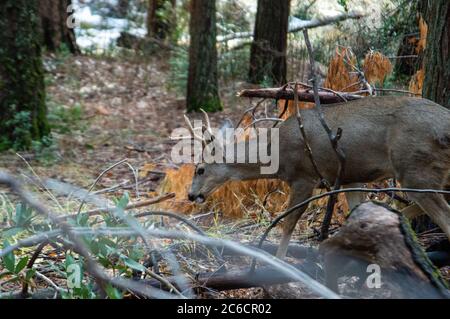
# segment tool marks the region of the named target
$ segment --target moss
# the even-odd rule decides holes
[[[399,216],[400,226],[401,231],[404,236],[406,245],[410,248],[414,261],[419,267],[427,276],[432,284],[440,291],[447,297],[449,287],[447,283],[443,278],[439,270],[434,265],[428,257],[426,253],[420,244],[416,235],[409,221],[403,214],[384,203],[378,202],[373,201],[374,204],[381,206],[395,213]]]
[[[400,222],[402,233],[404,234],[406,243],[410,248],[412,252],[414,260],[426,274],[434,286],[436,286],[439,290],[444,292],[449,289],[447,282],[443,278],[439,270],[434,265],[428,257],[425,251],[420,245],[416,234],[412,228],[410,222],[406,217],[399,213],[400,215]]]
[[[0,96],[0,119],[2,123],[0,127],[1,145],[2,150],[13,146],[16,150],[30,148],[33,140],[40,140],[50,133],[47,117],[47,110],[45,102],[45,94],[44,73],[41,55],[37,14],[37,0],[5,0],[0,9],[0,29],[9,31],[0,33],[0,42],[2,46],[0,50],[0,81],[2,89]]]
[[[223,107],[219,98],[211,97],[209,98],[203,98],[205,99],[191,101],[188,108],[188,112],[196,111],[200,111],[200,109],[202,109],[207,112],[214,112],[223,110]]]

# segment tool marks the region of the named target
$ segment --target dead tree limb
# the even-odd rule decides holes
[[[337,279],[342,276],[349,276],[356,275],[361,280],[357,298],[365,296],[371,297],[408,298],[449,298],[450,296],[447,284],[440,274],[439,270],[435,268],[418,242],[406,218],[400,213],[395,211],[384,204],[372,202],[367,202],[354,209],[345,224],[336,235],[320,244],[320,252],[324,257],[327,286],[337,292],[338,290]],[[368,278],[374,271],[368,272],[368,265],[376,265],[380,276],[378,290],[371,286],[367,287],[367,282],[374,284]]]
[[[343,21],[349,19],[359,19],[364,17],[365,15],[361,13],[357,12],[351,12],[347,13],[344,13],[331,17],[315,18],[311,20],[300,20],[295,23],[290,23],[288,31],[289,33],[293,33],[301,31],[305,29],[310,29],[324,26]],[[225,42],[237,39],[253,38],[253,32],[239,32],[241,33],[236,33],[218,37],[217,42]]]
[[[316,62],[314,56],[314,52],[309,37],[308,32],[305,28],[303,32],[309,56],[311,69],[311,75],[313,84],[315,108],[319,114],[319,119],[329,138],[333,149],[337,157],[339,162],[337,176],[333,186],[334,190],[340,189],[345,170],[346,157],[344,151],[339,145],[339,141],[342,135],[342,129],[338,128],[336,133],[334,133],[326,122],[320,102],[318,82],[316,71]],[[326,239],[328,236],[328,232],[331,221],[334,208],[337,199],[337,195],[332,195],[329,199],[325,216],[322,224],[321,235],[321,239]]]
[[[369,193],[383,193],[406,192],[428,194],[443,194],[450,195],[450,191],[443,190],[429,189],[423,189],[401,188],[379,188],[375,189],[363,188],[347,188],[345,189],[340,189],[334,190],[321,194],[313,196],[300,203],[293,206],[288,209],[283,213],[274,219],[261,237],[258,244],[258,248],[261,248],[267,237],[272,229],[283,219],[294,212],[298,209],[306,205],[321,198],[342,193],[362,192]]]
[[[173,298],[174,296],[170,294],[144,286],[138,282],[134,282],[125,278],[117,277],[110,278],[102,269],[98,263],[91,257],[89,250],[81,238],[73,231],[73,227],[64,221],[59,220],[46,206],[42,204],[33,197],[32,194],[25,190],[18,179],[6,173],[0,171],[0,184],[4,184],[19,196],[29,207],[33,209],[41,215],[48,218],[53,223],[60,228],[62,232],[73,244],[74,249],[78,254],[84,258],[87,272],[94,278],[100,289],[102,297],[106,297],[106,288],[108,284],[110,284],[118,288],[125,290],[137,291],[140,294],[148,297]]]
[[[175,197],[175,193],[168,193],[157,197],[127,205],[123,210],[129,210],[148,206],[159,203],[164,201]],[[116,208],[112,207],[107,208],[100,208],[80,213],[83,215],[87,215],[90,217],[102,214],[115,209]],[[60,220],[64,220],[70,218],[76,218],[78,215],[78,213],[74,213],[56,217]]]
[[[263,88],[261,89],[248,89],[240,91],[237,95],[238,97],[255,98],[260,98],[282,100],[294,100],[295,96],[293,88]],[[319,91],[320,102],[324,104],[331,104],[349,101],[364,98],[364,96],[348,93],[342,92],[338,92],[338,94],[327,91]],[[297,91],[299,101],[308,102],[315,102],[314,93],[311,89],[301,89]]]
[[[194,279],[189,280],[194,288],[203,288],[212,289],[218,291],[247,288],[258,287],[269,285],[282,284],[296,281],[291,277],[271,267],[264,266],[252,272],[250,269],[235,270],[224,273],[203,273],[197,274]],[[316,265],[316,268],[311,264],[309,268],[302,264],[293,265],[303,272],[313,274],[320,270]],[[163,289],[165,288],[161,283],[153,279],[148,280],[144,280],[144,283],[152,287]],[[168,276],[167,280],[175,284],[175,278]]]
[[[305,146],[305,150],[307,153],[309,157],[310,161],[313,166],[314,170],[316,174],[320,179],[322,185],[324,185],[328,192],[332,189],[329,183],[323,176],[320,171],[316,162],[314,159],[314,157],[304,128],[302,116],[299,108],[298,87],[298,83],[296,83],[294,87],[294,103],[296,111],[296,116],[300,131],[302,135],[304,142]]]

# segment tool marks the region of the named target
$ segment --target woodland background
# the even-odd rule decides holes
[[[245,242],[253,242],[275,216],[286,208],[289,189],[279,181],[234,182],[224,185],[203,205],[192,204],[186,199],[194,166],[174,164],[170,158],[170,151],[175,142],[169,138],[173,129],[184,126],[183,113],[190,112],[191,119],[200,119],[199,108],[209,111],[213,126],[229,119],[236,125],[245,111],[259,101],[236,96],[237,92],[250,88],[279,87],[288,82],[309,82],[310,66],[302,30],[307,25],[315,51],[321,87],[343,92],[361,91],[360,73],[373,88],[380,89],[377,94],[421,95],[450,109],[450,1],[404,0],[254,0],[3,0],[0,11],[0,169],[23,179],[53,213],[61,215],[93,210],[96,206],[71,192],[63,194],[48,187],[47,179],[60,181],[91,192],[127,212],[168,211],[183,215],[194,221],[210,236]],[[37,291],[49,287],[67,298],[99,298],[92,276],[84,277],[81,288],[66,289],[67,267],[71,264],[83,265],[86,261],[78,252],[64,248],[64,244],[51,242],[43,246],[32,261],[34,249],[28,248],[3,258],[0,267],[0,294],[18,291]],[[84,238],[93,255],[109,273],[130,278],[145,274],[148,267],[148,252],[138,238]],[[26,205],[7,188],[0,188],[0,239],[4,248],[32,235],[51,230],[51,224]],[[297,227],[296,240],[302,244],[317,245],[317,233],[327,202],[325,198],[311,205]],[[169,239],[157,242],[157,247],[183,246],[177,256],[180,267],[191,275],[214,268],[215,259],[186,257],[196,244]],[[429,247],[443,238],[427,220],[414,223],[423,246]],[[103,222],[112,227],[124,225],[106,215],[78,215],[70,221],[75,226],[90,226]],[[260,293],[257,288],[221,292],[209,291],[208,297],[232,297],[253,298]],[[185,226],[168,218],[148,216],[141,221],[146,227],[164,225],[188,231]],[[344,197],[339,196],[331,228],[337,231],[349,211]],[[164,277],[174,273],[173,265],[162,257],[157,274]],[[109,298],[121,298],[134,294],[111,285],[106,291]],[[401,207],[391,196],[370,194],[367,196]],[[276,100],[266,103],[275,114],[282,107]],[[253,120],[245,115],[240,124],[243,128]],[[246,263],[247,259],[236,257],[236,264]],[[279,233],[275,232],[268,238],[276,242]],[[303,297],[315,296],[305,288]],[[440,270],[448,277],[449,267]],[[291,103],[287,116],[295,110]],[[68,21],[76,24],[74,28],[68,27]],[[307,103],[302,103],[300,107],[313,107]],[[137,203],[146,203],[139,207],[132,207]]]

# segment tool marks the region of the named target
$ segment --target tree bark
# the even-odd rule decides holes
[[[258,0],[258,5],[252,46],[251,51],[249,75],[249,82],[259,84],[267,81],[271,81],[270,85],[281,85],[286,83],[287,64],[286,59],[288,22],[290,7],[290,0]]]
[[[30,147],[32,140],[39,140],[48,135],[50,130],[46,119],[47,111],[45,100],[45,90],[43,64],[42,63],[38,24],[38,0],[4,0],[0,8],[0,66],[0,150],[12,147],[16,149],[24,149]]]
[[[427,41],[425,51],[423,57],[423,63],[425,70],[425,77],[423,85],[423,96],[444,106],[450,109],[450,1],[446,0],[421,0],[419,10],[428,27]]]
[[[399,75],[409,76],[409,77],[413,76],[416,70],[417,59],[418,61],[416,49],[417,47],[416,42],[419,41],[415,39],[418,38],[414,35],[408,35],[404,36],[397,52],[397,56],[400,57],[396,60],[395,67],[395,73]]]
[[[260,98],[282,100],[294,100],[294,92],[292,89],[274,88],[264,88],[260,89],[246,89],[239,92],[238,97],[255,98]],[[364,98],[363,96],[359,95],[355,95],[350,93],[340,92],[339,95],[335,94],[331,92],[326,92],[320,91],[319,96],[321,103],[326,104],[330,104],[343,102],[353,100]],[[299,101],[306,102],[314,102],[314,93],[309,89],[301,89],[297,91],[298,95]]]
[[[216,42],[216,5],[215,0],[191,0],[191,11],[190,24],[189,70],[187,88],[187,111],[198,111],[201,107],[206,111],[217,111],[222,109],[218,89],[217,53]]]
[[[148,16],[147,21],[147,33],[149,37],[153,37],[161,40],[165,40],[169,38],[173,28],[175,24],[175,18],[174,9],[176,4],[176,0],[149,0]]]
[[[352,212],[344,225],[337,234],[320,244],[320,251],[323,256],[326,281],[328,287],[336,291],[338,290],[337,280],[339,277],[356,275],[360,280],[360,288],[355,297],[388,298],[446,298],[450,296],[447,286],[438,269],[433,265],[420,245],[406,218],[383,203],[367,202],[356,207]],[[367,284],[374,284],[375,272],[378,272],[381,286],[375,289]],[[369,270],[368,266],[376,266],[378,270]]]
[[[81,53],[76,42],[74,28],[68,26],[69,15],[73,13],[68,13],[68,7],[72,4],[72,0],[39,0],[39,11],[43,44],[49,51],[54,52],[59,50],[62,46],[66,46],[71,53],[77,54]]]
[[[122,18],[126,18],[128,13],[129,7],[129,0],[119,0],[118,3],[117,12],[119,17]]]

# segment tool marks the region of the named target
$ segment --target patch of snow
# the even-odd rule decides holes
[[[138,25],[134,22],[127,19],[118,18],[97,14],[102,13],[106,11],[95,9],[94,0],[86,0],[82,1],[78,0],[73,0],[73,4],[75,11],[74,16],[80,26],[80,27],[75,28],[77,43],[82,50],[94,50],[101,51],[106,50],[115,44],[117,39],[120,37],[121,32],[125,31],[139,37],[144,37],[147,33],[145,25]],[[118,5],[118,0],[102,0],[104,4],[114,7]],[[136,15],[142,15],[140,12],[131,12]],[[131,9],[136,11],[136,8]]]
[[[96,15],[92,14],[90,7],[86,6],[81,7],[74,5],[75,11],[74,16],[75,18],[78,22],[96,26],[100,25],[103,19],[100,15]]]

